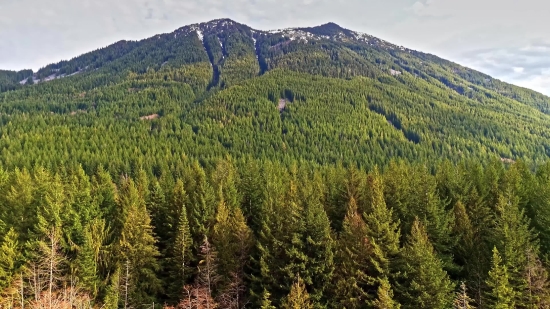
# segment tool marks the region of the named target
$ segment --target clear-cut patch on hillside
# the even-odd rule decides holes
[[[152,115],[148,115],[140,117],[140,120],[151,120],[159,118],[159,115],[157,114],[150,114]]]
[[[285,99],[279,99],[278,105],[278,109],[281,113],[285,108],[287,103],[287,100]]]

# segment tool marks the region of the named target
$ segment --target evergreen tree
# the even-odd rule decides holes
[[[192,167],[193,178],[191,184],[191,188],[188,192],[189,196],[189,200],[188,217],[191,235],[193,236],[194,244],[194,253],[196,254],[200,253],[200,247],[204,239],[204,236],[210,234],[210,230],[214,220],[215,214],[215,208],[213,195],[211,186],[208,184],[204,170],[200,167],[199,163],[195,161]]]
[[[400,309],[400,304],[396,302],[393,298],[394,297],[389,280],[387,278],[383,278],[379,280],[379,284],[377,292],[377,296],[373,303],[373,307],[377,309]]]
[[[464,215],[459,204],[455,205],[455,220],[454,231],[456,235],[462,235],[457,244],[456,255],[457,260],[462,262],[464,271],[468,280],[469,288],[478,306],[482,307],[484,303],[484,292],[486,288],[485,282],[491,263],[492,237],[494,221],[494,213],[483,200],[479,195],[477,190],[474,186],[468,195],[465,205],[467,214]],[[468,220],[472,229],[471,235],[472,239],[468,238],[470,234]]]
[[[376,283],[371,287],[372,293],[379,289],[379,285],[381,281],[391,276],[393,263],[399,251],[399,242],[400,236],[399,225],[399,221],[394,219],[393,211],[386,206],[383,193],[383,187],[379,173],[377,167],[373,173],[367,177],[367,187],[368,191],[367,198],[367,211],[364,216],[366,227],[367,235],[373,247],[369,270],[370,275],[377,278]]]
[[[89,222],[85,229],[83,244],[78,248],[75,264],[75,271],[80,283],[90,294],[90,296],[95,297],[97,296],[101,287],[100,264],[106,262],[102,258],[101,254],[105,247],[108,231],[106,230],[105,221],[102,219],[94,219],[93,221]]]
[[[55,237],[60,237],[63,235],[63,217],[67,216],[68,209],[66,208],[64,190],[60,179],[58,175],[52,177],[46,170],[40,168],[35,172],[36,181],[40,184],[35,194],[37,195],[35,201],[41,204],[38,206],[37,223],[35,230],[39,239],[47,236],[52,230],[59,234]],[[62,241],[61,246],[67,249],[67,244]],[[57,240],[62,240],[61,237]]]
[[[292,285],[289,295],[285,299],[283,303],[282,308],[287,309],[313,309],[314,307],[312,304],[307,291],[304,283],[298,275],[297,281]]]
[[[22,242],[23,243],[30,239],[33,239],[29,232],[36,226],[37,216],[37,207],[33,206],[34,200],[34,192],[36,189],[32,179],[32,177],[28,170],[16,168],[13,172],[8,183],[4,199],[6,204],[10,207],[5,207],[1,210],[2,216],[2,221],[8,226],[12,226]]]
[[[216,248],[218,258],[219,256],[218,268],[218,272],[221,278],[229,280],[230,274],[236,267],[234,265],[234,256],[236,252],[235,245],[232,238],[231,231],[230,212],[223,198],[220,187],[220,201],[217,208],[216,217],[216,222],[213,228],[212,243]]]
[[[132,179],[123,179],[122,184],[120,198],[120,206],[124,220],[118,246],[119,246],[121,261],[126,269],[126,276],[125,280],[128,287],[128,304],[134,305],[152,302],[153,297],[159,288],[159,282],[155,273],[159,268],[157,259],[159,253],[156,247],[150,218],[143,199],[143,195],[139,193]]]
[[[313,198],[305,207],[304,219],[305,223],[304,232],[304,254],[306,257],[305,269],[302,273],[304,283],[308,285],[311,299],[317,306],[326,303],[327,282],[331,281],[335,267],[334,262],[334,252],[335,246],[332,238],[329,219],[318,198]]]
[[[154,181],[150,193],[150,200],[147,204],[147,208],[150,212],[152,214],[151,218],[151,222],[155,233],[161,241],[159,241],[158,245],[160,252],[165,252],[168,245],[166,242],[171,232],[166,228],[166,221],[171,221],[173,213],[169,213],[167,205],[166,197],[163,189],[158,181]]]
[[[10,228],[3,238],[0,247],[0,292],[7,288],[11,285],[13,280],[20,265],[22,259],[21,250],[18,243],[18,236],[14,229]]]
[[[270,293],[265,290],[264,290],[261,303],[260,305],[260,309],[274,309],[277,307],[275,307],[271,304],[270,297]]]
[[[175,196],[182,196],[174,194],[174,203],[180,203],[179,219],[176,227],[175,240],[173,241],[171,258],[167,261],[170,272],[168,279],[169,288],[168,289],[169,296],[174,299],[181,294],[182,288],[186,285],[189,278],[195,273],[191,265],[195,258],[192,253],[192,246],[193,244],[187,218],[187,212],[184,202]],[[178,188],[182,189],[180,181],[176,186],[176,192],[178,192]]]
[[[403,277],[398,290],[403,308],[447,308],[451,305],[452,299],[452,285],[447,273],[443,269],[443,263],[437,256],[425,230],[422,224],[417,219],[413,225],[407,244],[401,254],[401,272]]]
[[[249,255],[254,243],[252,231],[247,225],[241,210],[237,207],[229,215],[228,221],[227,238],[228,243],[222,245],[224,252],[222,255],[222,250],[218,250],[218,261],[220,261],[219,267],[223,285],[220,289],[225,301],[220,303],[224,303],[232,308],[241,308],[246,302],[245,296],[247,288],[245,284],[246,275],[245,270],[249,265]],[[223,228],[218,229],[217,224],[224,221],[219,221],[214,227],[215,233],[219,233]],[[223,257],[229,259],[222,262]],[[218,243],[222,239],[218,236]]]
[[[120,295],[121,288],[120,285],[120,268],[116,268],[116,270],[112,273],[108,279],[108,282],[103,300],[104,308],[109,309],[119,309]]]
[[[265,185],[260,166],[257,161],[249,161],[243,168],[247,173],[240,173],[240,181],[238,186],[238,190],[241,196],[241,206],[243,214],[244,214],[248,224],[256,236],[260,229],[262,220],[260,216],[261,210],[264,200],[264,191]]]
[[[121,220],[119,214],[120,212],[118,208],[118,189],[112,180],[111,175],[100,166],[92,179],[92,189],[93,203],[98,206],[111,231],[116,235],[120,232]]]
[[[334,276],[335,284],[333,291],[333,299],[336,303],[336,307],[355,308],[361,308],[367,305],[369,296],[367,293],[367,287],[373,283],[374,279],[367,274],[367,270],[370,257],[372,253],[372,247],[367,235],[367,227],[358,212],[355,200],[353,198],[348,202],[347,212],[339,238],[335,262],[338,267],[336,267]]]
[[[502,254],[502,260],[506,268],[509,282],[516,293],[525,289],[524,271],[527,266],[527,252],[538,247],[536,240],[533,236],[530,228],[528,219],[524,217],[524,212],[519,209],[517,197],[508,192],[508,194],[499,196],[496,208],[496,216],[495,227],[493,231],[494,243]],[[515,294],[514,302],[519,306],[523,305],[519,294]]]
[[[497,248],[493,248],[492,267],[488,274],[487,285],[489,289],[486,296],[487,300],[488,308],[503,309],[508,309],[515,308],[515,303],[514,301],[516,292],[510,284],[507,266],[504,264]]]
[[[212,177],[214,185],[219,192],[220,189],[222,193],[221,196],[223,198],[229,209],[233,209],[237,207],[241,204],[240,197],[237,188],[237,181],[238,177],[237,172],[230,158],[224,160],[220,160],[217,164]]]

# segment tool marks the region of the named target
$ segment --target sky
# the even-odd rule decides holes
[[[496,78],[550,95],[550,18],[546,17],[550,9],[550,2],[541,0],[260,0],[0,0],[0,69],[18,70],[28,68],[36,70],[48,64],[71,58],[121,40],[136,40],[171,31],[183,26],[219,18],[229,18],[257,29],[266,30],[293,27],[313,26],[330,22],[334,22],[345,28],[370,34],[395,44],[436,55],[491,75]]]

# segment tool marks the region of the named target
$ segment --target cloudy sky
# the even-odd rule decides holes
[[[287,0],[0,0],[0,69],[16,70],[26,68],[37,69],[49,63],[71,58],[85,52],[108,45],[120,39],[142,39],[158,33],[170,32],[184,25],[226,17],[262,30],[301,26],[313,26],[332,21],[346,28],[371,34],[396,44],[434,54],[484,72],[500,79],[550,95],[550,19],[547,15],[550,10],[550,2],[540,0]]]

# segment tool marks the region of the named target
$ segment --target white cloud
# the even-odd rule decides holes
[[[524,68],[522,67],[513,67],[513,71],[516,73],[522,73],[524,72]]]

